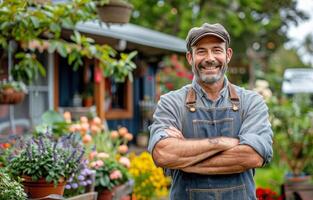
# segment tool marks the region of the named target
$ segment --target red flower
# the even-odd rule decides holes
[[[173,83],[168,82],[166,83],[165,84],[166,88],[169,90],[173,90],[174,88],[174,87]]]
[[[256,195],[258,200],[278,200],[282,197],[278,197],[277,193],[268,188],[260,188],[260,187],[256,189]]]

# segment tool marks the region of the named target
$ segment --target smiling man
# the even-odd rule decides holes
[[[222,25],[205,23],[200,27],[195,27],[190,30],[186,39],[187,45],[187,52],[186,57],[193,70],[194,78],[192,84],[162,96],[159,102],[153,117],[153,123],[150,127],[150,139],[148,148],[152,155],[156,165],[165,168],[173,178],[171,189],[170,199],[188,200],[193,199],[199,200],[218,199],[227,200],[256,199],[254,182],[253,177],[255,168],[261,167],[270,162],[272,155],[272,139],[273,135],[268,118],[268,109],[261,96],[256,93],[231,84],[225,75],[228,65],[233,53],[230,47],[230,35]]]

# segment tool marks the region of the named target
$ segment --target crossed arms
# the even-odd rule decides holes
[[[180,131],[173,127],[165,130],[169,137],[158,142],[155,146],[152,153],[156,165],[166,168],[175,169],[179,169],[185,172],[203,174],[226,174],[239,173],[247,170],[253,168],[261,167],[263,163],[263,159],[253,148],[248,145],[239,145],[239,139],[227,137],[221,137],[209,139],[199,139],[197,140],[185,139]]]

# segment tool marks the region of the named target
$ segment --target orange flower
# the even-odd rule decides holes
[[[123,154],[127,153],[128,149],[128,146],[126,145],[120,145],[118,148],[118,152],[122,154]]]
[[[80,117],[80,122],[84,124],[84,123],[88,123],[88,118],[84,116]]]
[[[101,119],[98,117],[94,117],[93,119],[93,123],[97,125],[101,125],[102,123]]]
[[[131,141],[133,139],[133,135],[129,133],[127,133],[124,137],[127,141]]]
[[[87,144],[91,142],[92,141],[92,137],[89,135],[87,134],[83,136],[82,140],[84,144]]]
[[[128,132],[127,128],[123,127],[119,128],[118,131],[119,135],[123,137],[124,136],[128,133]]]
[[[111,138],[113,139],[117,139],[119,137],[119,133],[116,131],[111,131]]]
[[[97,156],[97,151],[92,151],[91,153],[90,151],[89,158],[91,160],[92,160],[96,157],[94,156]]]
[[[63,116],[64,118],[67,123],[71,123],[71,113],[67,111],[65,112],[64,112]]]

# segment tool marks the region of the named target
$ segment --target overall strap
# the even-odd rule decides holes
[[[238,96],[236,91],[234,85],[229,82],[228,85],[229,94],[230,100],[232,104],[232,108],[234,111],[238,111],[240,106],[240,100],[239,96]],[[196,93],[193,87],[190,87],[187,93],[186,100],[186,105],[192,113],[196,111],[195,104],[196,106]]]
[[[240,106],[239,107],[240,103],[240,98],[239,98],[235,89],[234,85],[229,82],[228,85],[229,94],[230,100],[232,104],[232,107],[233,111],[238,111]]]
[[[186,99],[186,105],[189,109],[191,112],[195,112],[196,110],[195,106],[196,104],[196,93],[193,87],[190,87],[187,94]]]

